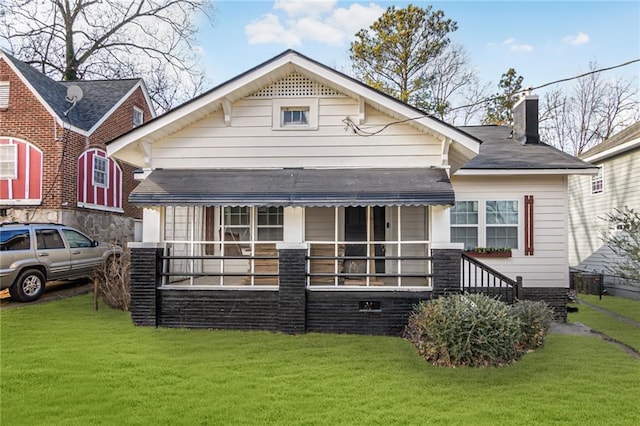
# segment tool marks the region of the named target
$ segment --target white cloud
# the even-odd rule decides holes
[[[247,35],[250,44],[284,44],[288,46],[295,46],[301,44],[300,38],[291,31],[284,28],[281,23],[278,16],[271,14],[267,14],[245,26],[245,34]]]
[[[578,46],[576,45],[580,45],[587,44],[590,40],[590,36],[582,32],[578,32],[578,34],[576,35],[571,35],[567,36],[562,39],[563,43]]]
[[[352,40],[356,32],[362,28],[367,28],[384,12],[383,8],[373,3],[366,5],[358,3],[351,4],[348,8],[336,7],[337,1],[333,0],[325,1],[313,1],[277,0],[274,4],[272,12],[264,15],[244,27],[250,44],[284,44],[290,47],[300,45],[305,41],[309,41],[337,46],[343,45]]]
[[[521,52],[530,52],[534,50],[533,46],[526,44],[519,44],[514,38],[510,38],[505,40],[502,44],[508,47],[510,51]]]

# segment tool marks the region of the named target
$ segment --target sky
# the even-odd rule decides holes
[[[215,1],[215,20],[213,27],[204,21],[199,22],[201,31],[196,49],[200,56],[212,87],[230,79],[277,55],[290,48],[326,65],[350,75],[349,45],[358,29],[369,27],[391,4],[401,9],[411,3],[421,7],[433,6],[458,23],[458,30],[451,34],[451,39],[464,47],[470,58],[470,63],[483,82],[490,82],[495,90],[501,75],[511,67],[524,77],[524,86],[536,86],[589,71],[591,62],[597,62],[600,68],[609,67],[640,58],[640,1],[534,1],[419,1],[407,2],[326,0],[322,1],[282,0],[234,1]],[[601,74],[608,78],[640,76],[640,62]]]

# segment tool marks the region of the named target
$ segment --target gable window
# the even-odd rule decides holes
[[[601,166],[598,169],[598,174],[594,176],[591,177],[591,192],[593,195],[603,193],[604,191],[604,168],[605,167]]]
[[[8,145],[0,145],[0,179],[15,179],[17,176],[17,145],[12,144]]]
[[[9,93],[10,85],[8,81],[0,81],[0,109],[4,109],[8,108],[9,104]]]
[[[472,249],[478,246],[478,201],[459,201],[450,209],[451,237],[451,242],[458,243],[463,243],[465,249]]]
[[[318,98],[301,98],[291,99],[283,98],[283,99],[273,99],[273,105],[272,126],[274,130],[316,130],[318,127]]]
[[[134,106],[133,109],[133,127],[137,127],[143,124],[144,118],[144,114],[143,110],[139,108]]]
[[[95,155],[93,157],[93,183],[95,186],[107,188],[108,186],[108,159]]]
[[[487,247],[508,247],[514,249],[518,249],[518,226],[519,222],[518,213],[518,201],[512,200],[510,201],[486,201],[486,243]]]
[[[304,127],[308,126],[308,116],[309,112],[308,108],[296,107],[287,107],[282,109],[282,120],[281,124],[283,127],[290,126],[299,126]]]

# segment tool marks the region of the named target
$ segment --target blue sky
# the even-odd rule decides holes
[[[476,68],[482,81],[491,82],[494,89],[502,73],[512,67],[525,78],[524,85],[535,86],[588,71],[590,62],[596,61],[601,68],[640,58],[640,1],[558,1],[554,2],[500,1],[449,1],[433,2],[413,1],[414,5],[424,7],[430,4],[458,23],[458,30],[450,35],[453,40],[464,47],[470,56],[471,65]],[[389,6],[405,7],[411,2],[363,1],[318,1],[286,0],[234,1],[215,1],[217,11],[213,28],[203,24],[199,44],[207,75],[213,86],[219,84],[290,48],[294,49],[324,64],[349,73],[348,47],[358,29],[367,27]],[[602,75],[612,78],[619,76],[627,78],[640,75],[640,62]]]

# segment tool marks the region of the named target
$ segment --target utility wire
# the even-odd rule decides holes
[[[528,87],[520,91],[514,93],[514,95],[523,94],[530,91],[540,89],[552,85],[574,80],[594,74],[627,66],[640,61],[640,59],[634,59],[629,61],[616,65],[591,71],[575,76],[552,81],[535,87]],[[373,132],[369,132],[360,127],[348,117],[347,117],[341,121],[348,127],[352,129],[354,133],[365,137],[377,135],[389,127],[395,125],[424,118],[431,117],[430,115],[420,115],[422,116],[413,117],[385,124],[382,128]],[[473,103],[449,109],[453,111],[474,106],[495,100],[503,97],[505,95],[499,95],[497,96],[489,97]]]

